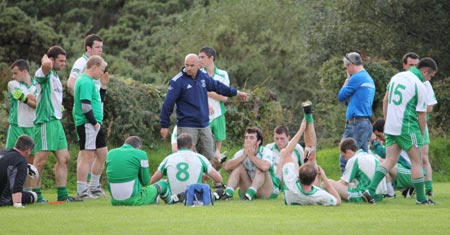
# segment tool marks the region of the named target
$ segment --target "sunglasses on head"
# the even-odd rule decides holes
[[[347,54],[344,56],[346,60],[348,60],[351,64],[355,64],[348,56],[348,54]]]

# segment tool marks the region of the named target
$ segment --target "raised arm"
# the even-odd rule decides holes
[[[46,54],[42,57],[41,62],[42,71],[44,75],[48,75],[52,69],[53,65],[52,61],[50,60]]]

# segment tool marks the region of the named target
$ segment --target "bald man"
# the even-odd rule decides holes
[[[197,151],[211,161],[215,168],[219,167],[219,164],[214,157],[214,142],[209,123],[208,92],[213,91],[221,95],[229,97],[238,96],[245,102],[248,97],[248,93],[239,91],[235,88],[227,86],[219,82],[214,80],[205,72],[200,70],[201,64],[198,55],[194,54],[188,54],[185,58],[185,64],[181,71],[170,80],[167,92],[160,115],[161,133],[162,138],[165,140],[169,132],[168,128],[171,124],[170,118],[175,104],[177,108],[176,114],[177,124],[177,131],[178,135],[182,133],[188,133],[192,135],[193,139],[193,143]]]

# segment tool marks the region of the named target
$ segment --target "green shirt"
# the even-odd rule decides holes
[[[108,187],[112,196],[112,204],[124,204],[127,200],[131,206],[135,200],[134,198],[140,195],[143,186],[149,185],[150,181],[150,176],[148,158],[146,152],[135,148],[125,143],[122,147],[109,151],[106,161],[106,173],[108,180]]]
[[[63,88],[61,82],[58,75],[55,71],[51,70],[47,75],[43,75],[42,68],[39,68],[35,74],[35,78],[37,83],[36,87],[38,91],[36,113],[36,118],[33,124],[40,124],[49,122],[54,120],[58,120],[62,119],[62,112]]]
[[[82,105],[81,100],[89,100],[91,103],[93,113],[95,118],[98,123],[102,123],[103,119],[103,109],[100,94],[94,82],[94,79],[83,73],[77,80],[75,84],[74,91],[74,103],[73,114],[76,126],[79,126],[89,122],[86,117],[82,110]]]
[[[35,127],[33,123],[35,118],[35,109],[31,107],[27,104],[14,98],[13,93],[17,90],[21,90],[25,96],[29,94],[37,95],[36,85],[34,79],[33,79],[31,84],[29,85],[23,82],[19,82],[15,80],[10,81],[8,84],[8,97],[10,101],[10,107],[9,116],[8,120],[9,124],[17,126],[23,128],[30,128]]]

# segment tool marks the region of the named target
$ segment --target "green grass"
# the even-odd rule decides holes
[[[448,221],[450,208],[450,182],[434,182],[435,199],[440,205],[430,206],[415,205],[415,199],[403,199],[398,191],[399,198],[384,201],[375,205],[344,203],[338,207],[304,206],[285,206],[281,194],[277,200],[258,200],[250,202],[237,200],[217,202],[215,206],[194,208],[181,205],[168,205],[162,204],[143,207],[112,207],[108,198],[78,203],[69,203],[62,205],[36,204],[27,206],[24,210],[10,207],[0,208],[0,235],[7,234],[94,234],[242,234],[388,234],[449,234],[450,228]],[[338,164],[338,148],[318,149],[318,162],[325,170],[329,178],[338,179],[340,175]],[[149,157],[151,173],[153,173],[163,158],[170,153],[170,146],[167,141],[145,149]],[[71,146],[71,171],[68,184],[71,196],[75,191],[74,167],[78,151]],[[43,192],[45,199],[56,200],[56,190],[51,186]],[[235,147],[229,150],[227,155],[230,159],[239,148]],[[229,175],[222,170],[225,183]],[[444,176],[448,177],[445,171]]]
[[[415,205],[415,200],[401,198],[386,200],[375,205],[344,203],[338,207],[306,206],[285,206],[281,196],[275,200],[268,200],[244,201],[236,200],[216,202],[215,206],[203,207],[186,207],[180,204],[172,205],[161,204],[142,207],[115,207],[111,206],[108,198],[60,205],[39,204],[26,206],[23,210],[10,207],[0,208],[0,234],[111,234],[263,234],[448,234],[450,227],[448,222],[450,207],[450,183],[435,183],[435,199],[440,205],[428,206]],[[54,190],[43,192],[51,199],[55,198]]]

